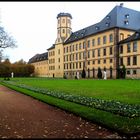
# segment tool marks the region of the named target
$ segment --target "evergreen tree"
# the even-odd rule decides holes
[[[119,66],[117,69],[117,79],[119,79],[121,74],[121,70]]]
[[[86,73],[84,68],[83,67],[82,74],[82,78],[86,78]]]
[[[97,75],[98,79],[102,79],[102,73],[100,68],[99,66]]]

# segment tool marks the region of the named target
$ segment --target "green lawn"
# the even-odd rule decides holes
[[[33,86],[37,87],[46,88],[52,90],[62,91],[66,93],[73,94],[81,95],[86,96],[92,97],[109,100],[116,100],[128,103],[139,104],[140,104],[140,80],[72,80],[56,79],[36,78],[15,78],[17,79],[12,79],[14,80],[24,84]]]
[[[69,94],[76,95],[91,97],[99,99],[110,100],[120,101],[126,104],[140,105],[140,80],[67,80],[63,79],[33,78],[14,78],[10,80],[10,82],[12,81],[18,85],[18,84],[22,84],[27,85],[31,87],[35,87],[48,89],[55,92],[56,91],[62,92],[69,95]],[[118,115],[119,114],[114,114],[110,112],[90,107],[61,99],[39,93],[37,93],[33,91],[21,88],[16,86],[0,82],[3,84],[13,89],[21,92],[27,95],[31,96],[40,100],[46,103],[59,107],[63,109],[74,113],[82,117],[87,119],[105,126],[106,127],[125,134],[132,134],[140,132],[140,117],[131,118]]]

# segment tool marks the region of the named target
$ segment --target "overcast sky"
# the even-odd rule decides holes
[[[4,50],[4,54],[8,56],[11,62],[14,62],[19,60],[22,59],[27,62],[32,57],[36,54],[38,53],[42,53],[46,52],[49,47],[53,44],[54,44],[57,36],[57,15],[61,12],[67,12],[71,14],[73,18],[72,21],[72,30],[73,32],[81,29],[101,21],[115,6],[120,4],[122,2],[0,2],[0,23],[10,35],[12,35],[17,42],[18,48],[12,49],[9,48]],[[140,2],[123,2],[125,7],[133,9],[140,11]]]

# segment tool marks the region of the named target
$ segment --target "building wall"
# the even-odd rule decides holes
[[[128,78],[132,77],[130,78],[137,78],[139,77],[140,79],[140,46],[139,48],[140,44],[140,40],[136,40],[138,41],[133,41],[126,43],[122,44],[121,43],[119,47],[120,55],[120,60],[119,62],[120,66],[123,64],[125,65],[126,69],[126,77]],[[134,48],[134,43],[136,43],[136,48]],[[136,64],[134,58],[134,57],[136,57]],[[123,63],[122,63],[121,61],[123,61]],[[120,48],[122,47],[123,49]]]
[[[107,79],[108,77],[109,79],[112,74],[112,78],[116,78],[116,51],[115,46],[117,49],[116,43],[115,45],[116,39],[116,29],[112,29],[104,32],[99,33],[71,43],[64,45],[60,43],[55,44],[55,48],[48,51],[48,62],[44,63],[44,61],[36,62],[32,64],[35,66],[35,73],[37,76],[58,77],[62,77],[66,74],[69,78],[73,78],[76,76],[76,72],[82,73],[83,67],[86,71],[86,76],[92,78],[97,78],[98,67],[100,67],[103,73],[104,68],[106,68],[107,74]],[[120,54],[120,57],[123,57],[124,64],[126,65],[127,61],[127,57],[130,56],[137,55],[137,64],[138,66],[127,66],[127,71],[131,70],[130,71],[130,74],[127,74],[127,77],[138,77],[139,75],[139,71],[138,67],[139,65],[140,67],[139,56],[139,52],[135,52],[131,51],[130,53],[126,53],[126,44],[124,44],[124,50],[123,54]],[[132,35],[133,31],[127,30],[118,29],[118,39],[119,41],[126,38],[130,35]],[[110,35],[112,35],[112,41],[110,41]],[[98,44],[98,38],[100,38],[100,44]],[[106,42],[103,42],[104,38],[106,38]],[[85,42],[85,47],[83,46],[83,42]],[[135,72],[135,68],[137,74],[132,74]],[[46,68],[48,70],[45,70],[45,66]],[[81,42],[81,46],[80,48],[80,44]],[[131,46],[132,48],[132,44],[131,42]],[[98,51],[100,51],[99,55]],[[94,44],[93,42],[94,39]],[[112,47],[112,52],[111,50]],[[132,57],[131,60],[132,62]]]
[[[71,43],[64,45],[64,73],[69,77],[73,77],[75,76],[77,71],[81,74],[84,67],[85,71],[86,69],[87,77],[90,77],[97,78],[97,74],[98,68],[99,66],[102,70],[103,71],[105,67],[107,71],[107,77],[110,78],[111,74],[112,76],[112,77],[116,78],[116,66],[117,68],[116,61],[116,48],[119,46],[116,46],[116,45],[123,35],[123,39],[127,38],[128,36],[129,35],[133,33],[133,31],[118,29],[118,31],[116,34],[116,30],[114,27],[114,29],[99,33]],[[118,33],[118,40],[116,43],[116,37]],[[98,44],[98,38],[100,38],[100,44]],[[85,42],[85,47],[83,47],[83,42]],[[110,72],[111,68],[113,70],[112,73]],[[112,36],[112,40],[110,40],[110,36]],[[81,44],[81,50],[80,47],[80,42]],[[94,46],[93,43],[93,39],[94,41]],[[90,41],[90,45],[88,44]],[[81,58],[80,56],[81,54]]]
[[[58,77],[63,77],[64,72],[63,63],[63,44],[61,43],[57,44],[55,46],[55,76]]]
[[[48,51],[48,69],[49,69],[48,73],[48,77],[53,77],[54,76],[55,78],[55,48]]]
[[[45,61],[42,61],[31,63],[35,68],[34,74],[35,76],[44,77],[48,77],[49,76],[48,73],[49,73],[48,66],[48,60],[43,60]]]

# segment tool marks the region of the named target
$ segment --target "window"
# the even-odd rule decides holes
[[[124,34],[122,33],[120,33],[120,40],[123,40],[124,38]]]
[[[58,24],[60,24],[60,20],[58,20]]]
[[[78,67],[78,63],[76,63],[76,70]]]
[[[123,58],[120,58],[120,65],[123,65]]]
[[[79,51],[81,48],[81,43],[79,43]]]
[[[58,34],[60,34],[60,30],[58,30]]]
[[[65,61],[65,55],[64,57],[64,63]]]
[[[86,56],[86,52],[83,52],[83,58],[84,60]]]
[[[124,22],[125,25],[128,25],[129,23],[128,19],[127,21],[126,19]]]
[[[58,49],[58,54],[60,54],[60,49]]]
[[[81,68],[81,62],[79,62],[79,68]]]
[[[64,54],[65,52],[65,47],[64,49]]]
[[[138,73],[137,72],[136,70],[133,70],[133,73],[134,75]]]
[[[100,45],[100,37],[98,37],[98,45]]]
[[[95,29],[98,30],[100,29],[99,26],[96,26]]]
[[[95,52],[96,51],[92,50],[92,57],[95,57]]]
[[[58,38],[58,42],[60,42],[60,38]]]
[[[126,14],[125,17],[126,18],[128,19],[129,18],[129,14]]]
[[[106,64],[106,59],[104,59],[103,63]]]
[[[133,65],[137,65],[137,56],[133,56]]]
[[[71,60],[72,56],[73,55],[70,55],[70,62],[72,59]]]
[[[112,55],[112,47],[110,47],[110,55]]]
[[[110,16],[108,15],[106,17],[108,21],[110,18]]]
[[[130,43],[127,43],[127,51],[128,53],[132,50],[131,49]]]
[[[90,61],[88,61],[88,65],[90,65]]]
[[[65,19],[63,19],[62,22],[65,23]]]
[[[71,63],[69,65],[71,70]]]
[[[88,40],[88,46],[87,46],[89,49],[90,45],[90,40]]]
[[[109,24],[111,23],[107,22],[104,24],[108,27],[111,25]]]
[[[67,31],[70,35],[71,31],[71,30],[67,29]]]
[[[90,51],[88,51],[88,58],[90,58]]]
[[[127,57],[127,64],[129,67],[130,63],[130,57]]]
[[[81,53],[79,53],[79,60],[81,60]]]
[[[120,54],[124,53],[123,52],[123,45],[121,45],[120,48]]]
[[[73,46],[73,52],[74,50],[74,44]]]
[[[83,67],[85,67],[85,62],[83,62]]]
[[[68,45],[67,47],[67,53],[68,51]]]
[[[106,44],[106,36],[103,36],[103,44]]]
[[[78,54],[76,52],[76,60],[78,60]]]
[[[83,48],[84,50],[86,46],[85,45],[85,40],[83,43]]]
[[[73,62],[73,70],[75,68],[75,64]]]
[[[113,42],[113,34],[110,34],[109,37],[109,42]]]
[[[137,42],[133,42],[133,52],[136,52],[137,50]]]
[[[130,37],[132,35],[128,34],[127,37]]]
[[[106,56],[106,48],[104,48],[103,51],[103,55]]]
[[[74,55],[73,53],[73,62],[75,60]]]
[[[100,64],[100,60],[98,60],[98,64]]]
[[[110,63],[112,63],[112,59],[110,59]]]
[[[67,21],[70,25],[70,19],[69,19]]]
[[[130,70],[127,70],[127,75],[130,75]]]
[[[62,32],[65,33],[65,29],[64,28]]]
[[[100,56],[100,49],[98,49],[98,56]]]
[[[95,61],[93,59],[92,64],[95,64]]]
[[[78,49],[78,44],[76,44],[76,52]]]
[[[95,46],[95,39],[92,39],[92,46]]]

